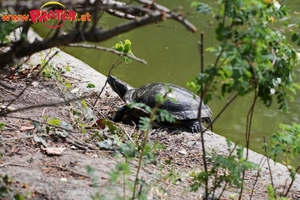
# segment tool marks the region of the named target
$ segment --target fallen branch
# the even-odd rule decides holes
[[[15,166],[24,167],[28,167],[28,165],[19,164],[15,163],[3,163],[5,164],[1,164],[0,167],[1,168],[7,166]]]

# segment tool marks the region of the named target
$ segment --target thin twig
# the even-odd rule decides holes
[[[59,75],[66,78],[68,78],[73,79],[79,81],[83,81],[81,79],[69,76],[68,76],[64,74]]]
[[[125,133],[127,137],[132,143],[132,144],[136,145],[136,144],[133,140],[131,136],[133,134],[130,135],[128,134],[123,125],[122,128]],[[135,130],[135,128],[134,126],[132,130],[134,130],[132,132],[136,131]],[[138,150],[138,147],[136,147],[136,150]]]
[[[260,168],[257,169],[257,173],[254,183],[252,185],[251,194],[250,195],[250,199],[248,200],[251,200],[253,196],[254,192],[254,188],[256,185],[258,181],[258,179],[260,176]],[[262,166],[264,164],[263,159],[264,161],[264,157],[262,157],[262,159],[260,161],[259,166]],[[270,170],[270,165],[269,168]]]
[[[246,142],[246,158],[244,159],[248,160],[249,153],[250,139],[251,132],[252,122],[253,117],[254,109],[256,102],[256,101],[258,97],[257,92],[255,89],[254,94],[255,92],[253,102],[249,110],[247,115],[246,132],[245,136]],[[240,191],[239,200],[241,200],[244,188],[244,184],[242,184]],[[242,175],[242,179],[244,179],[246,170],[244,168]]]
[[[222,109],[217,115],[214,119],[212,123],[213,124],[220,116],[226,109],[238,96],[238,94],[234,95],[231,99],[227,100],[227,101],[225,105]]]
[[[5,83],[1,81],[0,80],[0,85],[7,89],[15,90],[16,88]]]
[[[6,115],[6,117],[20,119],[32,121],[39,122],[37,123],[43,124],[57,128],[63,129],[64,130],[73,132],[72,131],[74,130],[66,128],[59,126],[50,124],[46,122],[45,122],[35,119],[28,117],[22,116],[18,115],[20,116],[12,115]]]
[[[96,45],[80,44],[68,44],[69,47],[81,47],[89,49],[95,49],[103,51],[110,52],[116,54],[120,56],[125,56],[134,60],[138,62],[140,62],[144,64],[149,64],[143,59],[141,59],[130,54],[124,53],[113,49],[100,46]]]
[[[11,138],[4,138],[4,141],[15,140],[19,140],[23,139],[32,138],[34,137],[34,135],[30,135],[28,136],[21,137]]]
[[[254,106],[255,108],[256,101],[258,97],[257,95],[257,91],[255,89],[254,93],[255,91],[253,102],[251,106],[247,115],[247,119],[246,136],[246,159],[248,158],[250,142],[250,136],[252,124],[253,115],[254,111]]]
[[[3,137],[0,133],[0,138],[2,142],[4,149],[3,147],[4,151],[6,149],[6,145]]]
[[[79,100],[80,100],[94,96],[95,95],[94,93],[92,94],[87,95],[80,97],[74,98],[68,99],[70,100],[65,100],[52,103],[47,103],[35,105],[29,106],[24,107],[13,110],[5,110],[1,112],[3,113],[0,113],[0,116],[7,116],[7,114],[13,113],[17,112],[31,109],[35,108],[46,107],[52,107],[62,104],[64,104]]]
[[[18,95],[16,94],[15,93],[10,91],[5,88],[2,89],[6,91],[6,92],[11,94],[16,97]]]
[[[122,63],[121,57],[120,56],[114,64],[113,64],[108,73],[107,77],[109,77],[111,74],[112,70]],[[95,106],[98,101],[108,82],[108,80],[107,78],[104,84],[104,85],[101,90],[97,96],[97,97],[93,105],[93,108],[95,108]]]
[[[273,177],[272,172],[272,170],[270,164],[270,160],[268,156],[266,156],[268,167],[269,172],[270,176],[271,184],[273,188],[275,188],[274,185]],[[267,152],[268,150],[266,146],[265,145],[264,149],[267,154]],[[266,139],[264,135],[263,137],[264,143],[266,143]]]
[[[218,181],[214,186],[212,190],[213,190],[213,196],[212,194],[213,198],[216,190],[216,189],[221,182],[223,182],[223,179],[219,179],[219,183]],[[234,143],[234,146],[229,153],[227,157],[228,158],[233,154],[237,147],[237,145],[238,144]],[[226,181],[225,181],[225,185],[223,187],[221,192],[219,196],[220,199],[223,194],[227,186],[228,182]]]
[[[202,157],[204,169],[206,174],[208,174],[208,168],[206,158],[206,154],[204,136],[204,132],[206,131],[202,130],[201,124],[202,125],[201,119],[202,115],[201,117],[202,111],[201,113],[202,105],[203,98],[205,94],[205,92],[203,87],[203,83],[201,81],[201,84],[200,89],[201,87],[200,96],[200,102],[197,115],[200,125],[201,140],[202,150]],[[203,73],[204,69],[204,44],[203,46],[204,38],[204,34],[205,33],[201,32],[200,37],[199,49],[200,57],[200,73]],[[208,193],[209,195],[208,188],[208,180],[206,180],[205,183],[205,197],[208,198]]]
[[[19,164],[15,163],[3,163],[5,164],[1,164],[0,167],[1,168],[7,166],[15,166],[24,167],[28,167],[28,165]]]
[[[285,194],[283,195],[286,197],[290,190],[296,178],[293,179],[292,177],[292,180]],[[300,167],[299,165],[295,171],[295,173],[298,173],[298,171],[300,168]]]
[[[86,143],[80,142],[80,140],[76,141],[69,138],[66,138],[66,140],[67,142],[72,144],[77,147],[83,150],[89,150],[87,149],[95,150],[97,149],[95,147],[91,145]]]

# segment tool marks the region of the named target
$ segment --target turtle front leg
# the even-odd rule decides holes
[[[122,107],[118,110],[113,119],[114,122],[121,122],[123,118],[130,110],[130,108],[126,105]]]
[[[180,124],[187,128],[188,129],[193,133],[196,133],[200,132],[201,128],[204,130],[205,128],[203,124],[201,122],[201,126],[199,122],[199,121],[195,119],[196,120],[188,120],[180,121]]]
[[[201,132],[201,128],[203,131],[206,130],[206,128],[202,122],[200,124],[198,120],[194,119],[195,120],[186,120],[181,122],[181,124],[191,131],[193,133],[197,133]],[[211,125],[210,123],[210,127],[212,127]]]

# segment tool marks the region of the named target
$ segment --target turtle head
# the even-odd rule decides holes
[[[127,84],[114,76],[110,75],[111,76],[108,76],[107,80],[112,89],[123,99],[123,97],[128,90],[129,90]]]

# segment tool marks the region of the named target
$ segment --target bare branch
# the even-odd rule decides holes
[[[138,58],[129,54],[123,53],[110,48],[108,48],[96,45],[80,44],[68,44],[69,47],[81,47],[89,49],[96,49],[98,50],[110,52],[116,54],[120,56],[127,56],[127,57],[139,62],[144,63],[142,64],[147,64],[147,62],[143,59]]]

